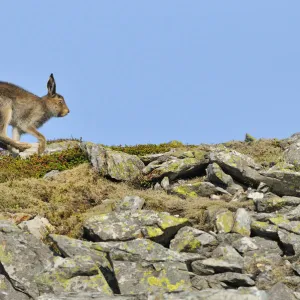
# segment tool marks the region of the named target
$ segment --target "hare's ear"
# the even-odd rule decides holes
[[[56,85],[54,77],[52,73],[51,74],[47,83],[48,95],[53,96],[56,94]]]

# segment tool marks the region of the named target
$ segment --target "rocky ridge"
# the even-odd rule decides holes
[[[155,189],[159,189],[185,199],[206,197],[212,202],[222,199],[233,204],[249,201],[251,206],[231,210],[217,206],[209,206],[205,212],[208,230],[198,230],[192,219],[146,209],[144,199],[133,195],[120,200],[111,212],[99,214],[86,219],[83,226],[82,239],[74,239],[63,235],[51,234],[51,224],[39,217],[16,224],[7,220],[0,221],[0,299],[35,299],[39,300],[62,299],[180,299],[300,299],[300,265],[299,261],[300,247],[300,174],[297,169],[300,160],[299,135],[293,135],[284,153],[285,161],[271,166],[264,166],[256,162],[250,157],[223,146],[212,146],[205,149],[175,150],[164,153],[139,157],[112,150],[92,143],[80,143],[81,147],[87,154],[92,165],[99,174],[115,181],[129,182],[143,178]]]

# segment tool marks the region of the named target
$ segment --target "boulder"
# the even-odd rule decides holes
[[[237,184],[233,181],[232,177],[224,172],[223,171],[218,164],[214,163],[212,163],[207,167],[206,171],[208,179],[210,182],[218,186],[223,188],[229,192],[229,193],[234,194],[239,191],[243,191],[243,187]]]
[[[86,220],[84,224],[84,232],[86,237],[93,241],[124,241],[136,238],[143,237],[149,238],[163,244],[168,244],[180,228],[189,224],[188,219],[174,217],[167,213],[143,210],[132,212],[133,211],[111,212],[106,214],[96,215]]]
[[[117,181],[132,181],[141,176],[141,172],[144,167],[143,163],[138,157],[134,155],[130,155],[122,152],[116,151],[111,150],[102,146],[91,143],[81,143],[81,148],[87,155],[90,161],[93,166],[99,173],[101,175]]]
[[[26,234],[14,224],[6,221],[0,221],[0,238],[1,242],[0,249],[0,258],[2,271],[1,273],[9,276],[11,284],[13,284],[14,289],[21,291],[33,298],[36,298],[40,293],[37,285],[35,281],[35,277],[42,273],[46,269],[53,265],[53,256],[49,248],[31,234]]]
[[[205,171],[208,164],[208,160],[206,156],[207,153],[203,151],[189,151],[187,154],[178,158],[176,157],[161,163],[155,161],[151,163],[143,169],[143,174],[150,180],[154,180],[156,181],[165,177],[168,177],[170,181],[174,181],[176,179],[202,175]]]
[[[36,217],[30,220],[21,222],[18,226],[25,231],[29,232],[39,239],[45,239],[47,235],[55,230],[54,226],[51,225],[47,219],[39,216],[36,216]]]
[[[210,251],[216,247],[218,243],[215,237],[210,234],[192,227],[187,226],[180,229],[174,238],[170,243],[170,249],[180,252],[188,252],[203,253],[207,253],[207,251]]]
[[[136,211],[141,210],[145,202],[145,200],[137,196],[126,196],[125,198],[118,203],[115,210],[118,211],[123,211],[128,210],[133,212]]]
[[[58,295],[65,292],[99,292],[105,295],[113,295],[112,291],[99,268],[94,262],[90,256],[75,256],[72,258],[66,258],[56,257],[52,268],[46,270],[35,277],[35,281],[41,293],[52,293]]]
[[[276,283],[268,292],[270,299],[275,300],[283,300],[281,299],[290,300],[296,300],[296,298],[292,290],[288,288],[285,284],[278,282],[280,283]]]
[[[237,233],[238,233],[244,236],[250,236],[251,230],[251,220],[250,216],[247,211],[243,208],[240,208],[236,211],[234,223],[233,227],[231,231]]]
[[[257,187],[261,181],[262,183],[264,178],[259,172],[261,166],[255,163],[253,159],[234,150],[229,150],[224,148],[217,149],[209,154],[209,159],[211,163],[217,163],[221,167],[223,171],[230,175],[234,179],[238,181],[247,185]]]
[[[171,193],[175,194],[181,197],[182,198],[191,198],[204,197],[208,197],[214,194],[227,194],[229,193],[225,190],[221,188],[216,186],[209,182],[200,181],[198,182],[186,183],[173,185],[171,189]]]

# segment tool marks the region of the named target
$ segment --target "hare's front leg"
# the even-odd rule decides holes
[[[39,142],[38,153],[38,154],[42,154],[45,150],[46,146],[46,140],[44,136],[39,132],[38,132],[36,128],[32,126],[31,126],[26,129],[21,129],[25,132],[32,135],[37,138]]]

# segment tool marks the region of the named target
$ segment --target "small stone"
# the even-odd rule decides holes
[[[116,211],[126,211],[126,210],[134,212],[135,211],[141,210],[145,202],[145,200],[144,199],[137,196],[126,196],[116,207]]]
[[[247,211],[243,208],[239,208],[236,212],[235,217],[234,226],[233,224],[232,232],[238,233],[244,236],[250,236],[251,230],[251,219]]]
[[[168,191],[170,188],[170,182],[168,177],[167,176],[163,178],[161,182],[161,187],[166,191]]]

